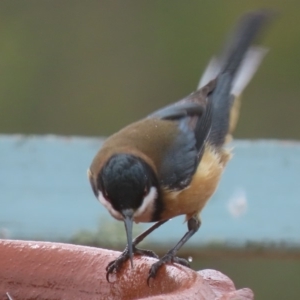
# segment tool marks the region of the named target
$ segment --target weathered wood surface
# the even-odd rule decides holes
[[[0,235],[12,238],[55,240],[67,239],[82,229],[95,230],[99,223],[107,226],[116,221],[110,217],[105,209],[95,199],[86,176],[87,168],[103,140],[94,138],[42,136],[1,135],[0,143]],[[300,244],[300,142],[271,141],[238,141],[234,143],[234,156],[227,168],[217,191],[202,213],[202,227],[190,243],[194,245],[225,242],[243,244],[249,242],[282,242],[290,244]],[[148,238],[158,242],[175,242],[186,230],[183,217],[179,217],[167,223]],[[145,229],[147,224],[136,225]]]

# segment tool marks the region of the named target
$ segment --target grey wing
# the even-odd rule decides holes
[[[193,131],[191,131],[188,125],[188,118],[184,118],[178,122],[178,133],[175,139],[163,158],[158,172],[161,185],[167,188],[172,190],[181,189],[187,186],[196,170],[197,166],[197,158],[196,139]]]
[[[165,107],[161,109],[156,111],[147,117],[150,118],[157,118],[167,120],[173,120],[180,119],[184,117],[196,115],[196,116],[200,116],[204,113],[205,108],[197,103],[193,102],[185,102],[181,101],[174,104]]]
[[[170,146],[163,159],[159,171],[160,182],[163,186],[173,190],[179,190],[188,186],[196,170],[202,155],[205,143],[211,127],[211,102],[209,97],[206,102],[207,106],[205,107],[194,102],[186,103],[183,102],[172,105],[156,112],[149,116],[150,117],[170,120],[176,123],[178,131],[176,138]]]

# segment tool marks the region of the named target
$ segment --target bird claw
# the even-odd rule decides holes
[[[155,278],[159,269],[165,264],[168,263],[177,263],[187,267],[191,267],[190,266],[187,260],[182,258],[177,257],[172,253],[167,253],[167,254],[163,256],[160,260],[152,265],[149,271],[149,276],[148,274],[147,282],[148,286],[150,286],[149,283],[151,278]]]
[[[117,259],[110,262],[108,264],[106,267],[106,272],[107,270],[106,277],[107,281],[110,282],[109,279],[109,275],[115,271],[116,272],[118,272],[121,268],[124,263],[130,258],[128,248],[126,247],[124,251],[122,253]],[[159,258],[157,254],[150,250],[140,249],[133,247],[133,254],[137,254],[138,255],[152,257],[157,259]]]
[[[107,270],[106,277],[107,281],[110,282],[109,279],[109,275],[115,271],[118,272],[121,268],[124,262],[128,260],[129,258],[129,253],[127,249],[124,250],[124,251],[117,259],[110,262],[109,263],[106,267],[106,272]]]

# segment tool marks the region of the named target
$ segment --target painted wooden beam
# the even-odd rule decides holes
[[[81,230],[95,231],[97,227],[115,228],[116,222],[97,201],[92,192],[87,179],[86,172],[92,159],[102,143],[103,139],[74,137],[1,135],[0,140],[0,235],[11,238],[54,240],[67,240]],[[238,141],[234,143],[234,156],[227,168],[217,191],[202,213],[202,227],[189,244],[195,245],[204,245],[210,243],[235,243],[239,245],[249,242],[300,244],[300,143],[283,141],[264,140],[260,141]],[[183,217],[178,217],[168,222],[149,237],[149,241],[175,243],[186,230]],[[139,231],[146,228],[149,224],[138,224]],[[108,239],[114,234],[104,234],[103,239]]]

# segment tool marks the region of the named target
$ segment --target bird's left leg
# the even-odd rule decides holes
[[[152,232],[169,220],[162,220],[164,221],[159,221],[146,230],[138,236],[132,241],[133,252],[134,254],[143,255],[150,257],[158,258],[158,257],[153,251],[149,250],[142,249],[136,248],[136,245],[143,241],[145,237],[146,237]],[[106,278],[109,283],[109,276],[112,272],[117,271],[120,269],[124,262],[128,260],[129,258],[128,244],[125,249],[122,253],[117,259],[112,261],[107,265],[106,270],[107,271]]]
[[[201,222],[198,216],[199,215],[195,215],[190,219],[188,221],[188,231],[181,239],[176,245],[175,247],[170,250],[157,262],[152,265],[149,271],[147,282],[149,286],[149,282],[150,278],[155,278],[157,272],[161,267],[163,265],[170,262],[174,262],[189,267],[189,264],[187,260],[175,256],[177,252],[190,238],[192,236],[197,232],[201,224]]]

